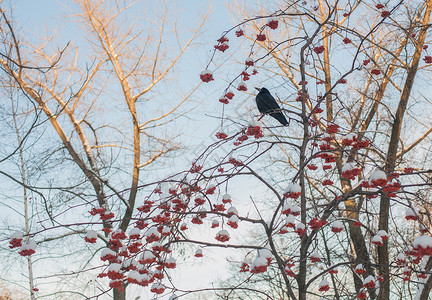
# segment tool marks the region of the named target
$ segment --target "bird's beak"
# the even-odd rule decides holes
[[[261,88],[258,88],[256,87],[254,88],[260,92],[261,90]]]

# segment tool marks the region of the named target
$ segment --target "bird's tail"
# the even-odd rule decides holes
[[[271,113],[270,115],[277,120],[284,126],[287,126],[289,124],[286,118],[283,114],[284,113],[278,112],[280,113]]]

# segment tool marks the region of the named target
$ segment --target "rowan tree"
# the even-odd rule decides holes
[[[188,171],[162,181],[172,186],[156,187],[139,208],[137,226],[145,231],[144,254],[137,268],[132,274],[121,273],[127,281],[145,285],[153,283],[152,290],[158,294],[171,289],[183,296],[192,293],[168,282],[163,285],[153,277],[149,281],[148,268],[167,269],[175,266],[173,256],[183,244],[194,244],[201,248],[195,256],[205,258],[205,248],[220,247],[247,254],[237,262],[239,272],[246,274],[230,286],[210,289],[223,298],[246,297],[301,299],[308,297],[337,298],[369,298],[389,299],[392,294],[402,297],[416,293],[419,299],[426,298],[430,291],[428,257],[431,246],[427,223],[420,216],[427,216],[428,202],[420,195],[428,193],[428,165],[421,159],[409,158],[410,151],[429,141],[430,125],[422,123],[426,130],[410,131],[407,137],[402,136],[402,124],[419,127],[415,115],[423,113],[407,106],[408,100],[420,101],[421,90],[413,88],[414,78],[427,75],[429,60],[427,49],[431,2],[372,4],[361,1],[310,4],[306,2],[287,2],[277,10],[258,13],[225,32],[217,40],[212,58],[200,75],[202,81],[209,84],[217,79],[217,73],[212,71],[212,60],[229,51],[231,39],[245,38],[250,48],[239,71],[230,81],[218,100],[224,106],[218,140],[199,155]],[[290,121],[288,128],[265,126],[255,120],[243,126],[228,115],[239,94],[249,91],[248,80],[262,76],[260,81],[280,87],[288,96],[278,97],[285,105],[284,112]],[[251,192],[247,212],[235,208],[236,200],[227,195],[238,177],[244,177],[266,190],[266,204]],[[214,242],[210,238],[188,233],[189,228],[198,226],[209,226],[215,229]],[[247,241],[236,238],[236,228],[242,223],[257,235]],[[266,285],[265,280],[278,284],[281,294],[259,288]],[[402,10],[417,16],[415,20],[407,20]],[[373,16],[368,23],[363,22],[364,15]],[[420,276],[411,280],[412,271]],[[407,113],[413,118],[404,122]],[[231,149],[226,154],[218,149]],[[264,115],[264,124],[271,123]],[[426,150],[421,156],[429,157]]]
[[[199,154],[189,169],[159,181],[145,183],[135,188],[148,192],[137,204],[137,211],[131,211],[130,222],[133,227],[127,233],[122,219],[107,219],[107,211],[102,207],[91,206],[90,213],[104,222],[107,245],[100,253],[101,262],[99,278],[109,278],[106,287],[121,291],[128,285],[142,286],[157,295],[168,295],[174,299],[202,293],[203,289],[184,289],[171,278],[171,269],[177,268],[184,247],[195,247],[194,259],[205,259],[210,249],[229,249],[233,254],[230,261],[240,274],[231,280],[229,285],[213,286],[205,290],[225,299],[354,299],[428,298],[431,289],[432,239],[430,235],[429,192],[430,167],[428,163],[431,125],[426,117],[430,110],[430,104],[425,96],[429,88],[423,84],[427,79],[432,59],[428,54],[430,16],[432,1],[393,1],[382,3],[338,1],[328,2],[284,1],[277,7],[267,6],[261,10],[248,13],[245,9],[236,9],[244,20],[218,37],[210,60],[198,77],[209,86],[219,80],[218,74],[223,67],[217,64],[217,58],[229,54],[233,39],[240,39],[248,48],[235,73],[215,101],[221,102],[220,127],[215,141]],[[249,122],[232,117],[235,111],[246,114],[251,108],[253,101],[235,104],[253,97],[250,81],[266,86],[280,102],[290,125],[282,127],[268,116],[257,116]],[[103,236],[96,222],[84,239],[92,244]],[[230,191],[242,188],[245,181],[254,186],[253,190],[243,191],[244,199],[232,198]],[[214,235],[200,234],[210,228]],[[123,191],[132,195],[134,189]]]

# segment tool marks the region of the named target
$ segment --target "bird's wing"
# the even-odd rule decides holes
[[[256,101],[257,107],[261,114],[262,113],[266,113],[267,110],[267,106],[265,105],[265,101],[264,97],[260,94],[259,93],[256,97]]]
[[[256,98],[256,101],[258,109],[261,113],[269,113],[274,112],[280,110],[280,107],[272,95],[268,93],[263,94],[259,93]]]

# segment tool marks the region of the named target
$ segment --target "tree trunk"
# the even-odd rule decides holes
[[[420,294],[419,300],[428,300],[429,298],[429,294],[432,287],[432,277],[430,274],[424,284],[423,289]],[[426,265],[425,270],[429,273],[432,267],[432,257],[429,257],[429,259]]]
[[[396,166],[397,151],[400,139],[400,134],[404,116],[420,60],[427,31],[432,7],[432,0],[428,0],[426,3],[426,8],[421,25],[422,26],[418,36],[415,50],[411,64],[408,69],[407,76],[395,115],[387,154],[387,159],[385,169],[388,173],[393,172]],[[382,275],[384,279],[380,289],[379,299],[385,300],[390,299],[390,286],[389,263],[388,243],[384,240],[384,245],[378,248],[378,262],[380,266]],[[379,229],[384,230],[388,232],[390,200],[387,196],[381,197],[379,219]]]
[[[113,300],[126,300],[126,289],[122,290],[124,291],[120,291],[117,289],[113,289]]]

